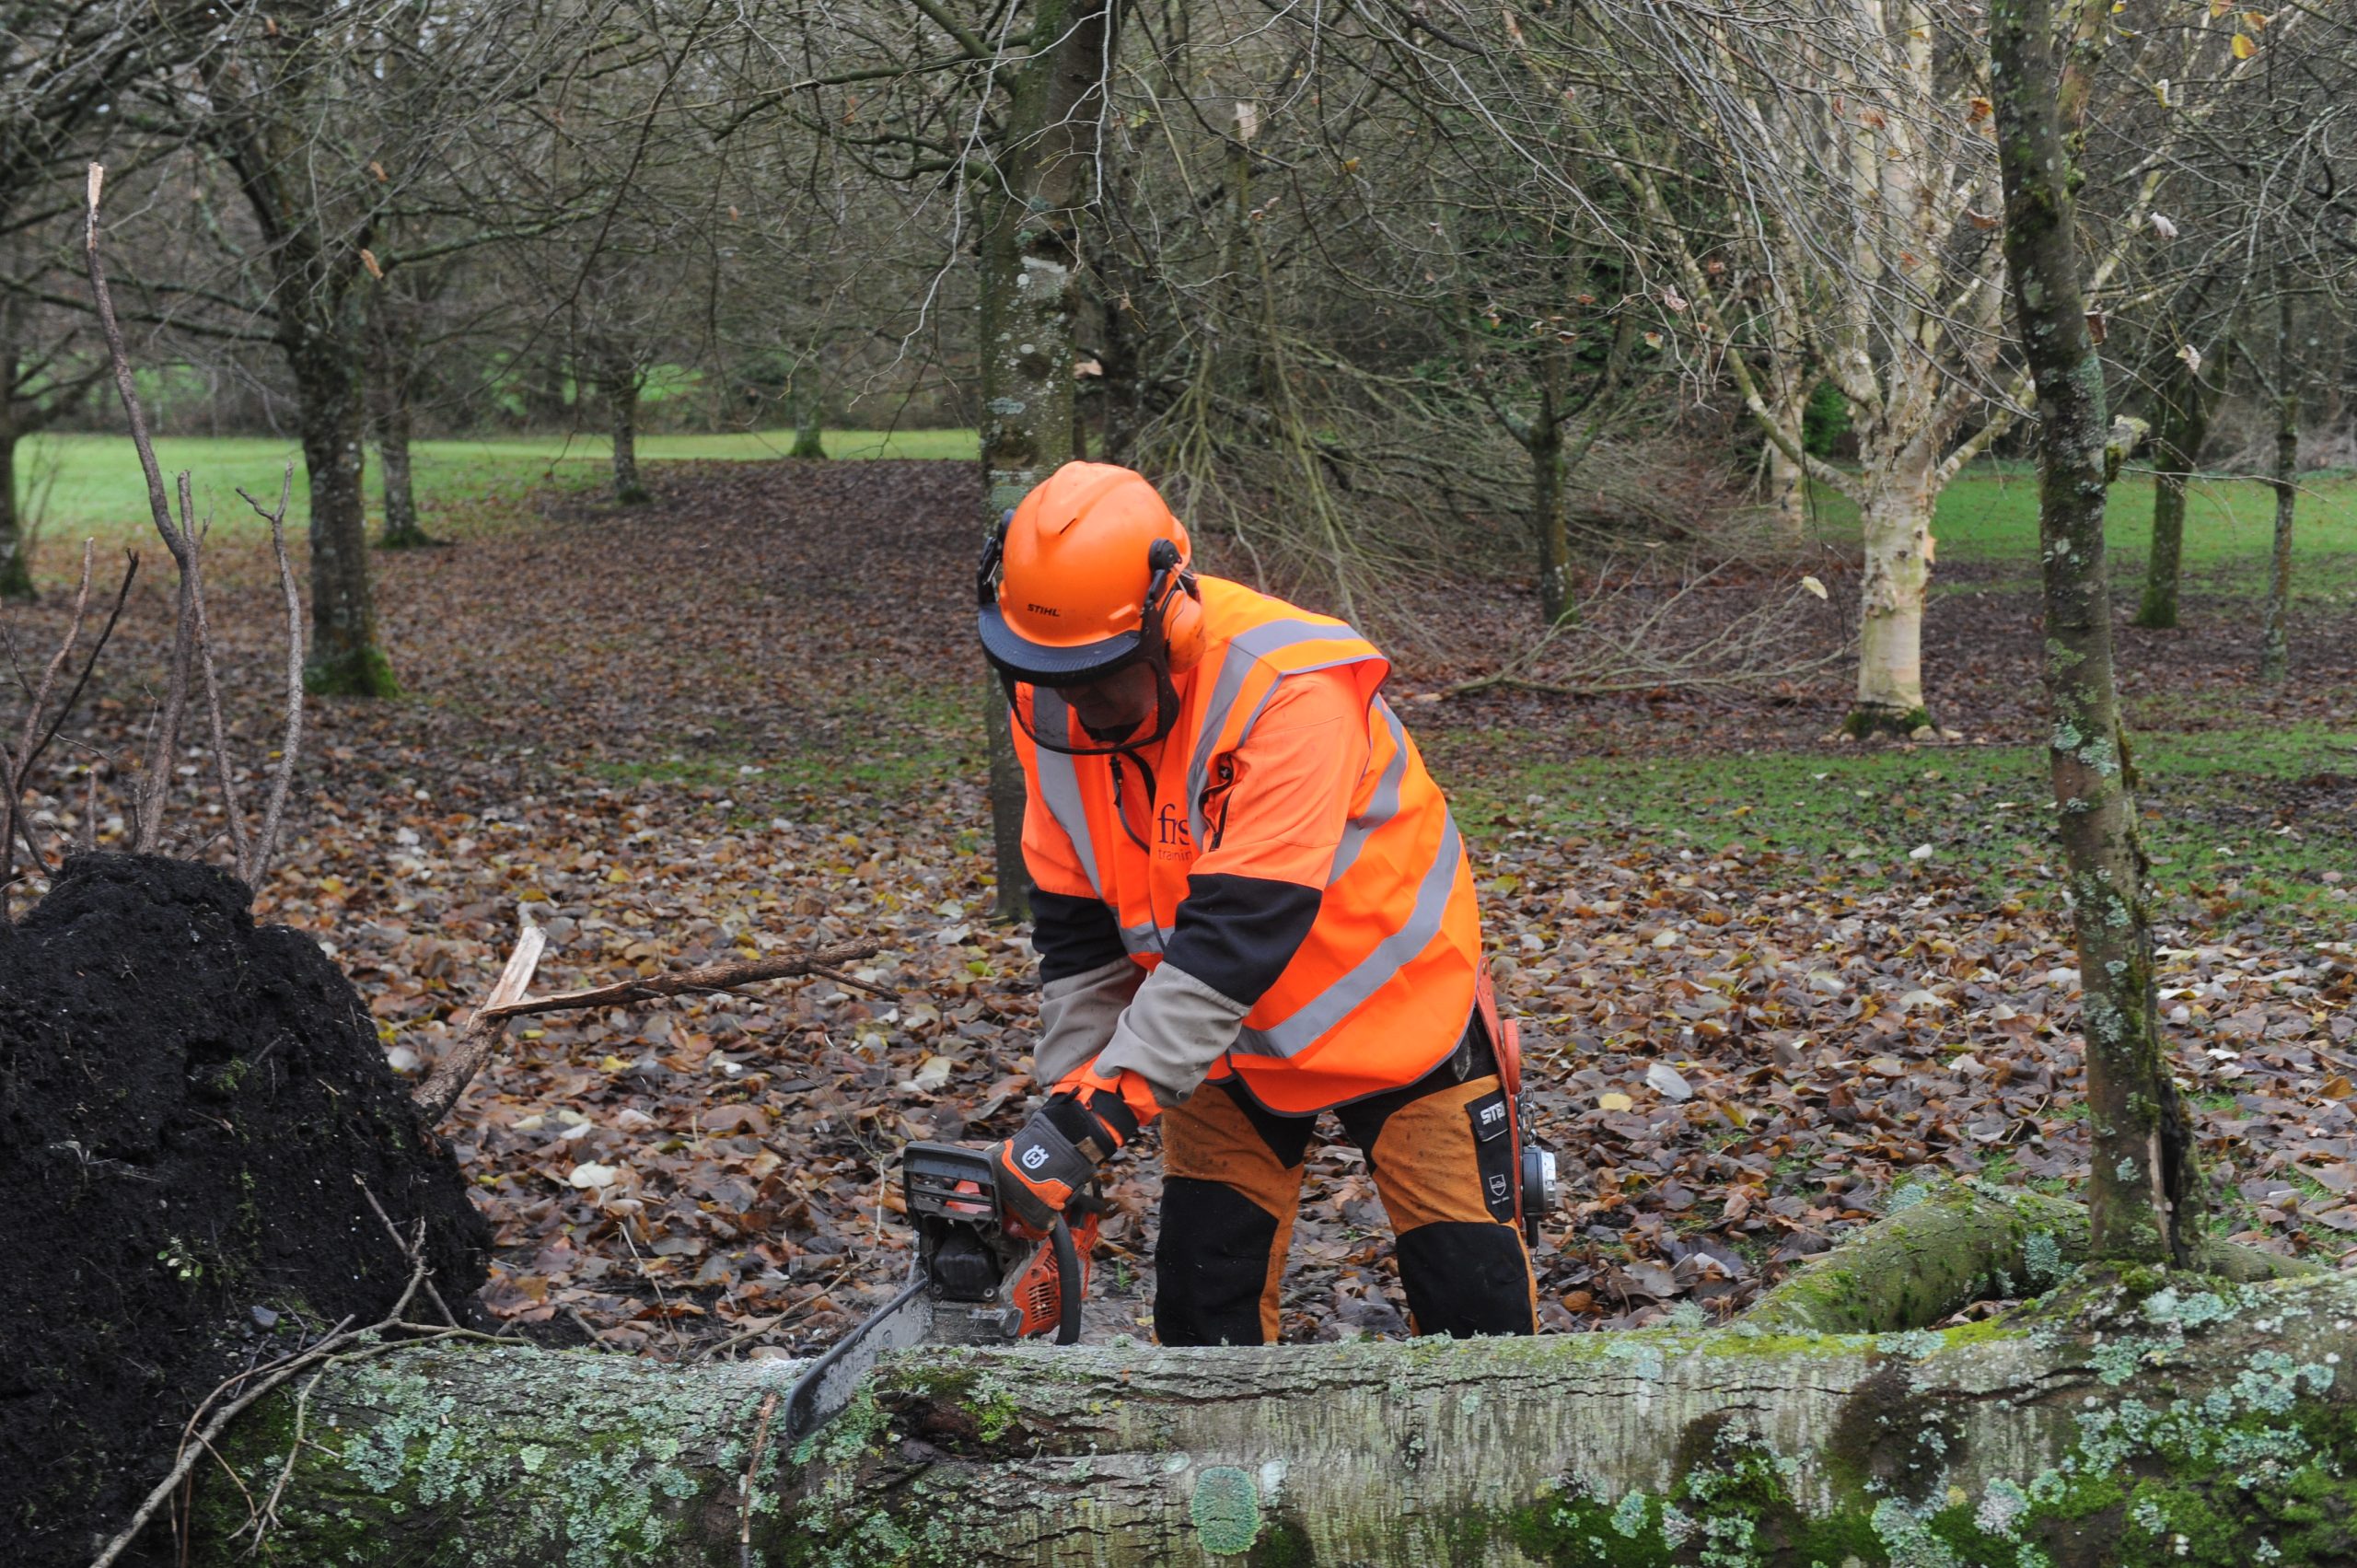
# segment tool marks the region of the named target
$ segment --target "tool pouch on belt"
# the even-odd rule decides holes
[[[1485,967],[1477,975],[1475,1005],[1480,1026],[1491,1045],[1500,1080],[1507,1121],[1504,1165],[1512,1186],[1512,1205],[1493,1202],[1491,1212],[1501,1221],[1530,1228],[1526,1223],[1523,1155],[1526,1140],[1521,1090],[1518,1023],[1501,1015],[1491,977]],[[1477,1126],[1476,1134],[1479,1140],[1482,1130]]]

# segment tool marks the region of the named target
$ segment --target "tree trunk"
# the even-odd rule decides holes
[[[788,456],[799,459],[824,459],[827,456],[821,440],[824,413],[823,389],[816,367],[797,366],[789,372],[788,400],[795,430],[795,440]]]
[[[1908,735],[1931,723],[1922,683],[1922,637],[1931,560],[1933,497],[1929,462],[1912,456],[1899,459],[1875,476],[1877,484],[1861,505],[1864,549],[1860,668],[1855,703],[1845,727],[1858,737],[1876,733]]]
[[[598,362],[599,389],[609,408],[612,439],[612,472],[615,502],[623,505],[641,505],[651,499],[639,478],[635,447],[638,403],[643,382],[635,367],[621,355],[603,355]]]
[[[2135,623],[2147,628],[2168,629],[2178,626],[2183,533],[2189,474],[2198,468],[2214,403],[2211,392],[2185,359],[2173,359],[2155,399],[2153,454],[2156,469],[2151,548],[2142,601]]]
[[[2107,0],[1997,0],[1991,16],[1997,133],[2006,205],[2003,241],[2021,341],[2036,386],[2047,682],[2053,711],[2049,764],[2069,874],[2083,991],[2082,1017],[2093,1151],[2089,1192],[2094,1255],[2100,1259],[2188,1264],[2198,1248],[2200,1218],[2194,1144],[2160,1028],[2130,755],[2116,693],[2104,526],[2107,487],[2119,459],[2110,453],[2103,371],[2086,320],[2073,201],[2090,81],[2110,22]]]
[[[314,693],[389,697],[400,692],[391,667],[377,641],[365,529],[363,348],[348,292],[320,283],[309,270],[288,267],[281,274],[291,273],[280,335],[298,391],[300,433],[308,482],[312,634],[304,679]]]
[[[415,328],[388,285],[380,285],[372,305],[370,354],[371,416],[379,454],[385,524],[378,544],[389,549],[416,548],[435,543],[422,528],[413,491],[410,448],[412,429],[412,393],[415,377]]]
[[[5,388],[0,388],[0,600],[30,600],[38,597],[30,571],[29,551],[19,519],[15,463],[19,436]],[[12,368],[0,363],[0,369]]]
[[[1088,193],[1100,71],[1112,45],[1109,0],[1045,0],[1034,9],[1031,54],[1015,74],[1004,139],[998,151],[1001,180],[989,185],[981,243],[980,334],[982,414],[980,434],[985,528],[994,528],[1028,491],[1074,455],[1072,328],[1079,266],[1077,218]],[[997,896],[994,917],[1010,921],[1028,918],[1028,882],[1020,848],[1025,796],[1004,703],[993,689],[985,700]]]
[[[1808,512],[1803,469],[1775,441],[1765,442],[1767,470],[1767,512],[1772,537],[1781,547],[1795,551],[1806,544]]]
[[[2275,460],[2270,482],[2275,497],[2274,531],[2262,625],[2259,678],[2264,684],[2282,684],[2288,675],[2288,621],[2296,494],[2295,476],[2300,422],[2301,366],[2294,343],[2292,296],[2279,285],[2275,399],[2278,416]]]
[[[1558,345],[1541,350],[1538,407],[1524,444],[1532,463],[1532,523],[1537,549],[1539,597],[1543,620],[1550,627],[1563,621],[1573,610],[1565,478],[1564,441],[1562,415],[1564,353]]]
[[[921,1350],[889,1359],[832,1425],[796,1444],[775,1418],[800,1363],[759,1362],[681,1369],[638,1358],[442,1343],[331,1365],[304,1400],[299,1444],[292,1390],[282,1390],[234,1425],[221,1448],[245,1495],[207,1464],[195,1514],[198,1563],[250,1562],[234,1534],[295,1458],[259,1558],[264,1563],[666,1564],[2020,1564],[2347,1562],[2357,1549],[2357,1424],[2337,1363],[2356,1349],[2357,1275],[2214,1289],[2134,1271],[2066,1285],[2035,1314],[1939,1332],[1821,1336],[1752,1326],[1505,1339],[1174,1350],[1140,1345]]]

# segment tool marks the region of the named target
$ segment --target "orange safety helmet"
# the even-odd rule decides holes
[[[1154,734],[1109,750],[1158,742],[1176,720],[1178,703],[1169,677],[1200,662],[1203,639],[1201,598],[1190,568],[1190,537],[1151,484],[1134,470],[1105,463],[1067,462],[1026,494],[986,541],[977,582],[980,634],[987,656],[1012,698],[1016,682],[1053,688],[1097,681],[1143,658],[1158,676],[1158,721]]]

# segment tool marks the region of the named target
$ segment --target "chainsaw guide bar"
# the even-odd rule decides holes
[[[819,1430],[846,1406],[885,1354],[926,1344],[1002,1344],[1054,1331],[1058,1344],[1078,1341],[1080,1309],[1102,1205],[1093,1191],[1074,1197],[1075,1224],[1060,1215],[1046,1243],[1016,1233],[1008,1225],[987,1152],[952,1144],[920,1142],[905,1147],[900,1166],[904,1212],[917,1230],[917,1256],[909,1282],[899,1293],[804,1370],[788,1397],[784,1413],[784,1437],[793,1444]]]

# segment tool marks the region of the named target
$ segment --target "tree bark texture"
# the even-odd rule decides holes
[[[614,498],[621,505],[639,505],[651,499],[639,476],[635,448],[638,404],[643,384],[642,376],[627,356],[610,351],[599,351],[595,357],[599,390],[607,405],[610,422]]]
[[[1780,546],[1796,551],[1806,543],[1808,526],[1807,497],[1805,489],[1805,476],[1801,467],[1779,446],[1771,441],[1764,444],[1767,467],[1767,511],[1772,538]]]
[[[434,543],[423,528],[414,494],[410,447],[412,433],[412,400],[416,377],[416,328],[402,301],[395,298],[388,285],[379,285],[372,305],[370,325],[370,412],[379,457],[385,525],[378,542],[386,549],[415,548]]]
[[[2151,545],[2142,596],[2135,623],[2147,628],[2170,629],[2178,625],[2183,535],[2189,477],[2198,467],[2214,406],[2214,394],[2183,358],[2173,358],[2155,398],[2153,456],[2156,470]]]
[[[2093,1150],[2088,1195],[2096,1259],[2189,1263],[2199,1246],[2200,1219],[2194,1146],[2189,1119],[2174,1084],[2154,992],[2152,945],[2128,744],[2116,693],[2104,522],[2112,463],[2102,367],[2086,321],[2073,202],[2089,84],[2110,22],[2107,0],[1999,0],[1991,12],[1996,125],[2006,203],[2003,239],[2024,355],[2036,382],[2047,681],[2053,716],[2049,759],[2070,878],[2083,989],[2082,1013]]]
[[[2341,1363],[2357,1346],[2357,1275],[2234,1287],[2137,1270],[2073,1282],[2034,1315],[1937,1332],[1824,1336],[1736,1326],[1519,1339],[1170,1350],[1141,1345],[921,1350],[888,1359],[834,1423],[798,1444],[769,1425],[800,1364],[765,1362],[684,1369],[617,1355],[441,1344],[332,1366],[308,1390],[297,1444],[294,1392],[282,1389],[232,1427],[222,1451],[246,1493],[263,1500],[295,1456],[258,1560],[279,1564],[1839,1564],[1981,1565],[2345,1563],[2357,1545],[2357,1411]],[[245,1498],[211,1465],[197,1504],[198,1563],[241,1562]]]
[[[297,393],[299,431],[308,480],[312,632],[304,679],[312,691],[332,694],[389,697],[400,691],[389,661],[379,645],[369,576],[363,485],[366,331],[356,291],[374,231],[369,215],[337,218],[316,184],[313,137],[325,76],[309,52],[322,21],[316,7],[296,6],[273,18],[284,41],[264,56],[281,75],[230,68],[224,59],[207,66],[207,86],[224,107],[205,134],[234,173],[269,251],[273,285],[273,334],[287,361]]]
[[[395,696],[400,688],[377,638],[366,537],[364,375],[360,326],[347,288],[310,277],[284,285],[279,336],[297,384],[300,437],[308,478],[312,634],[306,671],[306,684],[314,692],[362,696]]]
[[[1109,0],[1045,0],[1034,7],[1028,52],[1012,66],[1006,126],[983,200],[979,331],[982,407],[980,435],[984,527],[993,529],[1031,488],[1075,455],[1072,320],[1077,308],[1080,221],[1094,194],[1094,122],[1103,105],[1101,75],[1113,42]],[[1020,849],[1025,795],[1004,704],[993,684],[985,699],[998,919],[1028,918],[1028,881]]]
[[[16,461],[19,435],[5,388],[0,388],[0,599],[29,600],[38,597],[30,571],[29,553],[20,521],[17,502]],[[13,369],[13,366],[0,362],[0,374]]]
[[[827,457],[821,438],[825,407],[822,379],[816,366],[798,366],[789,372],[788,401],[795,436],[789,456],[800,459],[822,459]]]
[[[2270,482],[2275,500],[2273,534],[2268,587],[2262,617],[2259,675],[2262,683],[2281,684],[2288,676],[2288,621],[2297,489],[2295,480],[2301,410],[2301,363],[2294,343],[2293,304],[2290,294],[2279,286],[2276,338],[2275,398],[2277,419],[2275,455]]]
[[[1571,552],[1565,489],[1563,412],[1565,353],[1555,344],[1541,350],[1538,381],[1538,406],[1525,446],[1532,466],[1532,521],[1535,536],[1540,606],[1544,621],[1551,628],[1573,612]]]
[[[1855,704],[1847,725],[1852,734],[1910,734],[1932,721],[1924,698],[1922,666],[1922,640],[1932,552],[1932,528],[1936,495],[1931,482],[1931,465],[1927,460],[1877,475],[1877,483],[1860,505],[1864,551],[1860,662]]]

